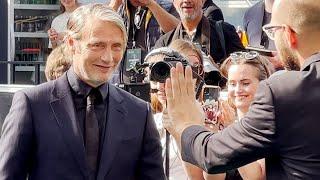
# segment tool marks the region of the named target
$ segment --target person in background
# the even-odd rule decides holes
[[[48,48],[52,48],[53,49],[57,47],[59,45],[63,43],[64,38],[66,34],[67,27],[67,23],[69,19],[70,15],[74,10],[80,6],[80,4],[76,1],[78,0],[60,0],[60,6],[61,14],[54,18],[51,24],[51,28],[48,30],[49,44]]]
[[[181,39],[177,39],[172,42],[169,46],[169,47],[178,52],[183,56],[187,58],[190,62],[198,62],[199,64],[199,73],[204,79],[204,72],[205,74],[204,67],[204,63],[203,54],[200,49],[197,48],[192,42]],[[226,174],[225,173],[213,175],[208,174],[202,170],[202,169],[187,162],[183,161],[182,162],[183,166],[190,180],[199,180],[203,179],[210,180],[224,180],[226,176]],[[165,128],[169,128],[166,123],[164,126]],[[165,93],[164,90],[163,88],[163,93]]]
[[[152,51],[147,55],[146,62],[153,63],[161,61],[165,58],[172,57],[179,59],[183,58],[189,62],[193,66],[197,68],[195,68],[202,79],[204,75],[203,68],[203,58],[201,52],[192,42],[181,39],[177,39],[170,44],[169,48],[165,47],[156,49]],[[157,82],[153,81],[150,81],[151,89],[151,108],[152,106],[156,117],[157,124],[162,124],[162,118],[168,118],[165,102],[166,100],[164,88],[164,83]],[[182,165],[184,170],[187,175],[188,179],[202,179],[215,180],[224,179],[225,175],[224,174],[218,175],[209,175],[203,172],[203,170],[191,164],[182,161]],[[148,68],[147,73],[150,77],[150,71]],[[199,84],[200,79],[197,79],[198,83],[195,85]],[[161,130],[161,134],[165,134]],[[166,125],[163,126],[167,127]]]
[[[204,16],[202,8],[204,3],[203,0],[175,0],[173,3],[180,16],[181,22],[175,29],[163,35],[159,39],[156,43],[155,48],[164,47],[168,46],[173,40],[180,39],[184,39],[193,42],[200,49],[208,55],[212,57],[215,63],[220,64],[231,53],[237,51],[243,50],[244,48],[234,27],[229,24],[224,22],[218,23],[215,21]]]
[[[112,0],[109,4],[109,6],[119,13],[122,17],[126,26],[128,34],[128,43],[125,55],[119,67],[118,71],[116,71],[112,79],[112,83],[132,83],[141,82],[144,78],[141,76],[136,76],[135,72],[131,71],[131,64],[135,62],[143,63],[143,61],[147,53],[154,47],[155,43],[163,32],[165,33],[170,31],[176,27],[179,22],[179,20],[170,14],[173,7],[171,0]]]
[[[275,50],[275,45],[273,40],[269,39],[265,32],[262,29],[263,26],[269,23],[270,23],[271,17],[272,5],[273,7],[274,0],[261,0],[248,9],[245,13],[243,20],[243,26],[246,33],[247,33],[249,45],[255,47],[260,47],[271,50]]]
[[[54,80],[60,77],[65,72],[69,69],[72,63],[70,54],[65,44],[65,42],[54,49],[52,50],[47,59],[45,69],[45,75],[47,79],[47,81]]]
[[[121,89],[107,82],[122,58],[126,46],[127,38],[126,30],[121,17],[105,4],[89,4],[77,8],[70,17],[66,42],[72,56],[72,67],[57,80],[50,81],[32,88],[21,90],[14,95],[10,111],[4,122],[2,134],[0,141],[0,180],[18,179],[25,180],[61,179],[72,180],[136,179],[147,180],[152,179],[161,180],[165,179],[162,160],[160,138],[153,120],[151,109],[148,103],[137,98]]]
[[[274,0],[261,0],[246,11],[243,20],[243,24],[246,35],[248,39],[248,45],[254,47],[261,48],[273,51],[271,55],[266,56],[273,65],[276,70],[283,70],[283,65],[280,60],[278,55],[277,54],[274,41],[268,37],[266,33],[262,30],[262,27],[267,24],[270,23],[271,17],[271,13],[274,2]]]
[[[275,180],[282,179],[320,179],[320,134],[318,126],[320,113],[318,109],[320,102],[319,90],[320,50],[320,4],[313,0],[275,0],[273,8],[271,22],[263,28],[269,37],[274,40],[281,60],[289,71],[273,76],[260,82],[253,100],[247,113],[238,123],[234,123],[218,133],[213,133],[198,125],[204,118],[204,114],[198,109],[192,84],[192,72],[190,66],[184,71],[181,63],[177,64],[176,68],[171,68],[171,76],[166,82],[165,88],[168,113],[173,124],[174,130],[170,132],[181,147],[182,159],[198,166],[210,173],[220,173],[230,169],[237,168],[265,157],[266,167],[266,178]]]
[[[220,21],[220,20],[224,21],[224,19],[222,11],[213,1],[214,0],[204,0],[204,3],[202,8],[204,16],[208,18],[209,19],[216,21]],[[179,18],[179,15],[177,11],[175,9],[173,13],[172,13],[175,17]]]

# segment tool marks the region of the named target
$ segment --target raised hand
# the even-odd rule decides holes
[[[203,124],[204,120],[204,113],[201,107],[200,103],[198,103],[195,97],[194,85],[192,75],[192,71],[190,66],[186,67],[185,72],[181,63],[178,63],[176,67],[171,69],[171,78],[166,80],[165,90],[166,94],[167,102],[167,108],[169,116],[172,121],[173,128],[170,128],[170,133],[178,138],[186,127],[193,125],[198,125]]]

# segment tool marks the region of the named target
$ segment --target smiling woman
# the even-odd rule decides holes
[[[260,81],[268,78],[274,70],[272,65],[267,59],[260,55],[256,52],[237,52],[231,54],[229,58],[222,64],[221,68],[222,72],[227,78],[228,101],[229,105],[235,108],[237,114],[239,120],[248,112],[250,105],[253,100]],[[244,166],[238,169],[240,174],[243,179],[265,179],[265,166],[264,159],[252,163]],[[231,121],[225,119],[223,121]],[[221,111],[225,111],[222,108]],[[222,112],[221,114],[226,114]]]

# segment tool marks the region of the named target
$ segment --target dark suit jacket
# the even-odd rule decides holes
[[[75,110],[66,74],[57,80],[42,84],[33,88],[20,91],[15,94],[13,100],[11,109],[4,122],[2,134],[0,141],[0,180],[10,179],[15,180],[26,179],[27,175],[29,180],[41,180],[50,179],[55,180],[60,179],[83,180],[88,178],[88,169],[86,161],[85,150],[81,132],[78,127]],[[163,168],[162,160],[160,139],[148,104],[147,103],[112,85],[109,85],[109,101],[105,137],[102,149],[100,164],[97,180],[110,179],[118,180],[135,179],[165,179]]]
[[[210,173],[217,173],[236,168],[259,159],[266,157],[266,171],[267,179],[320,179],[320,138],[319,123],[320,113],[319,109],[320,105],[320,54],[316,54],[309,58],[305,63],[301,71],[291,71],[278,75],[276,75],[260,83],[255,99],[245,117],[238,122],[228,127],[221,132],[213,135],[201,126],[193,126],[184,130],[182,137],[182,156],[183,160],[193,163],[201,167]]]
[[[251,7],[245,12],[243,22],[244,29],[247,33],[249,44],[251,46],[255,47],[259,47],[262,45],[260,45],[262,37],[263,30],[262,30],[265,7],[264,0],[261,0],[253,6]],[[275,50],[275,46],[273,41],[271,41],[269,45],[269,49],[274,50]]]

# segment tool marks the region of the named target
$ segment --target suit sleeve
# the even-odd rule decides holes
[[[2,135],[0,141],[0,179],[4,180],[9,179],[19,180],[21,179],[25,180],[27,176],[28,170],[31,165],[31,157],[33,145],[33,134],[32,115],[29,102],[27,96],[22,92],[17,92],[13,98],[12,105],[8,114],[4,122],[2,130]]]
[[[148,105],[147,109],[148,109],[147,119],[146,121],[143,144],[143,148],[140,160],[138,175],[137,179],[141,179],[142,180],[147,179],[164,180],[165,178],[163,166],[162,149],[159,134],[154,121],[150,106]]]
[[[218,173],[237,168],[266,156],[270,155],[273,151],[272,146],[275,140],[275,121],[273,101],[272,93],[269,87],[264,80],[260,85],[254,100],[247,115],[237,123],[231,125],[222,131],[216,134],[209,132],[204,128],[200,126],[191,126],[184,130],[181,138],[182,154],[182,159],[200,167],[209,173]]]

